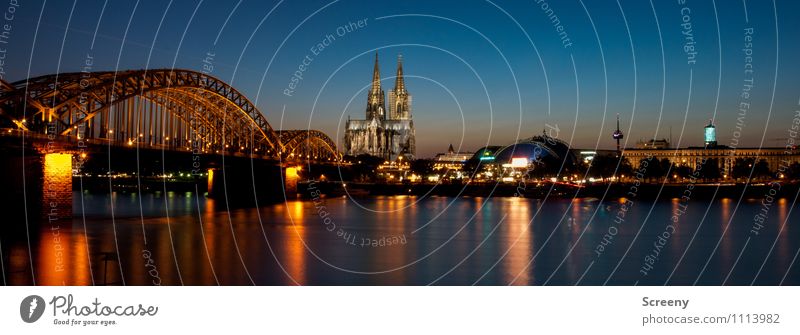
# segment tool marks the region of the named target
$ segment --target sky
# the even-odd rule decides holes
[[[738,147],[783,146],[800,100],[800,51],[798,46],[800,1],[587,0],[443,1],[96,1],[33,1],[23,1],[14,9],[4,7],[6,38],[0,38],[1,79],[13,82],[51,73],[80,71],[91,58],[91,71],[168,68],[202,70],[203,60],[212,55],[213,75],[229,83],[253,101],[275,129],[321,129],[341,145],[345,120],[364,118],[375,53],[379,55],[384,90],[392,89],[398,54],[403,56],[407,90],[411,93],[418,157],[429,157],[446,150],[450,142],[460,151],[473,151],[486,145],[506,145],[545,131],[579,148],[611,149],[616,145],[611,137],[619,113],[625,146],[632,147],[638,140],[671,137],[674,146],[702,146],[703,128],[713,117],[720,145],[738,140]],[[295,73],[300,76],[292,92],[286,92]]]

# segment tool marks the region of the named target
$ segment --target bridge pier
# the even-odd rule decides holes
[[[73,156],[69,153],[43,153],[36,150],[26,150],[25,156],[20,152],[0,152],[0,185],[3,185],[3,190],[0,194],[0,199],[5,205],[7,210],[2,214],[11,225],[25,226],[21,221],[27,217],[30,223],[41,222],[45,223],[57,220],[71,220],[72,214],[72,174]]]
[[[45,218],[50,221],[65,219],[71,220],[72,214],[72,181],[73,155],[69,153],[48,153],[43,155],[43,177],[41,183],[43,199],[42,207]]]
[[[299,178],[299,174],[302,169],[301,167],[287,167],[283,169],[283,178],[284,186],[283,188],[287,199],[293,198],[297,196],[298,190],[297,186]]]

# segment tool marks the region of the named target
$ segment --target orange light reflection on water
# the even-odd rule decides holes
[[[301,285],[307,283],[306,272],[306,247],[305,243],[306,229],[304,201],[292,201],[285,203],[291,215],[292,224],[288,228],[294,232],[286,242],[285,252],[281,254],[286,255],[282,261],[289,276],[296,282]],[[287,170],[287,176],[289,175],[288,168]]]
[[[42,231],[36,264],[37,271],[36,284],[52,286],[65,285],[91,285],[92,281],[88,256],[88,244],[83,234],[75,234],[62,229],[54,230],[48,229]]]
[[[503,203],[505,208],[502,210],[509,215],[502,224],[507,226],[509,238],[505,239],[506,244],[501,246],[502,251],[508,250],[508,254],[504,262],[507,268],[504,272],[506,276],[504,280],[505,283],[517,285],[525,285],[530,284],[533,280],[531,275],[534,264],[530,262],[533,248],[532,243],[533,238],[532,234],[533,230],[531,221],[532,217],[531,207],[536,205],[529,200],[524,198],[518,198],[514,197]]]

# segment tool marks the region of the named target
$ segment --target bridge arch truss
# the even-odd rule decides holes
[[[47,75],[11,83],[3,82],[0,86],[0,126],[9,130],[70,137],[79,140],[130,146],[199,151],[206,153],[234,152],[255,154],[282,159],[337,160],[341,158],[334,142],[323,132],[315,130],[290,130],[276,131],[250,100],[228,84],[212,76],[199,72],[187,70],[156,69],[115,72],[82,72]]]

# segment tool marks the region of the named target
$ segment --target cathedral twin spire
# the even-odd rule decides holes
[[[410,97],[405,88],[402,65],[402,56],[398,55],[398,60],[397,75],[395,79],[395,86],[393,91],[390,91],[390,108],[391,112],[388,119],[407,119],[410,117],[409,112],[409,103]],[[368,102],[366,114],[367,119],[377,118],[382,119],[386,119],[386,112],[384,92],[381,88],[380,70],[379,65],[378,55],[376,52],[375,59],[374,68],[371,88],[368,95]]]
[[[376,53],[375,57],[374,70],[373,77],[372,81],[371,94],[376,94],[381,92],[380,75],[379,62],[378,58],[378,54]]]
[[[395,87],[394,91],[397,92],[405,92],[405,88],[403,75],[402,60],[402,55],[398,55],[398,64],[396,78],[395,83]]]

